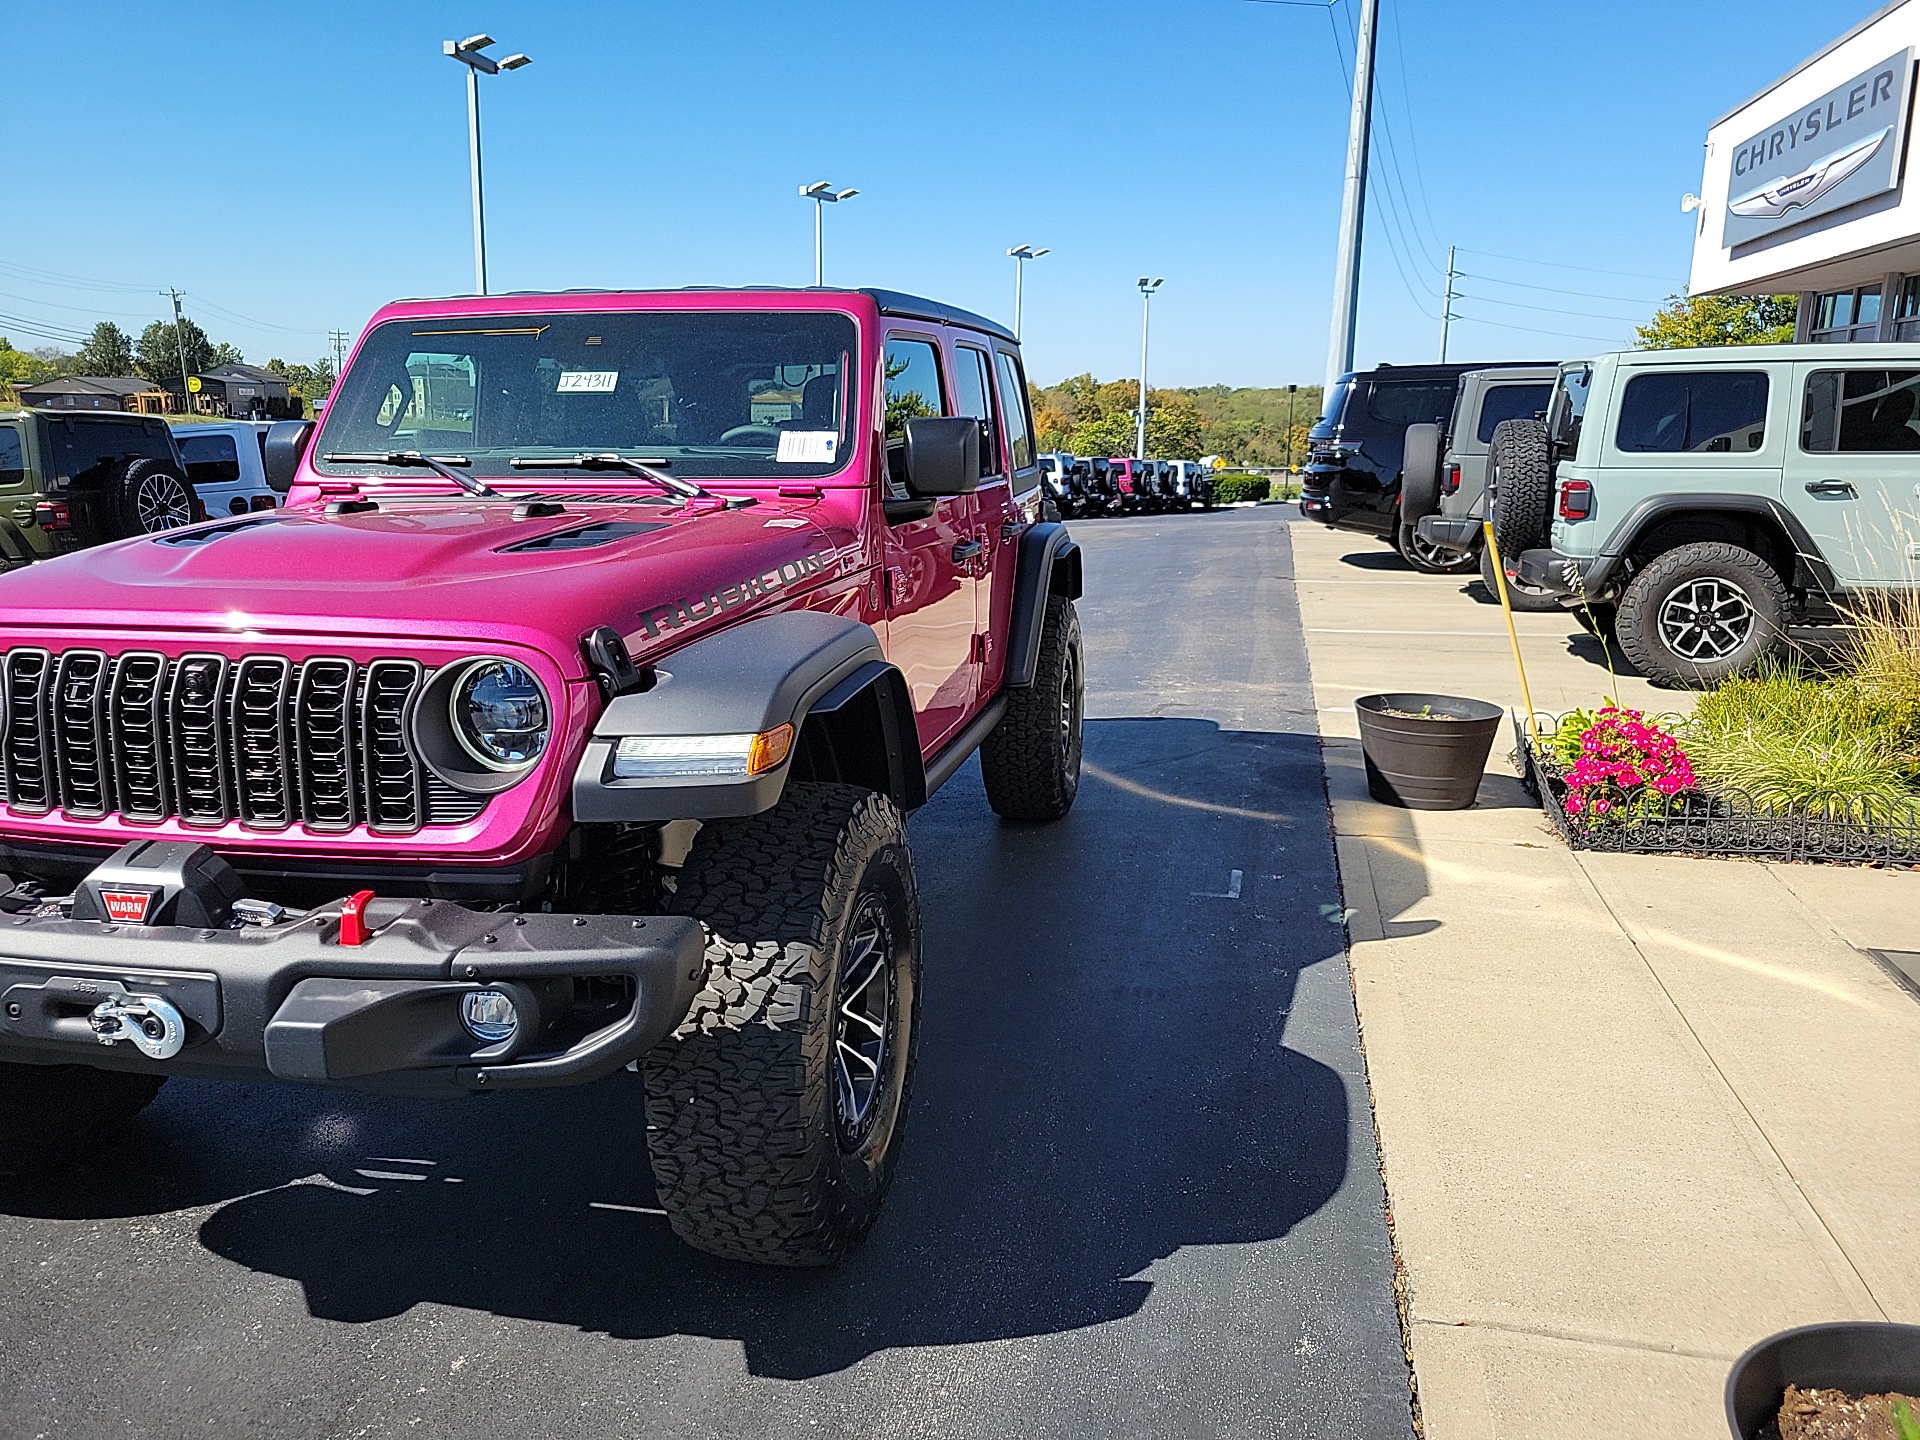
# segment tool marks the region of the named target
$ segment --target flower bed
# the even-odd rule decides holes
[[[1741,789],[1723,786],[1688,787],[1674,784],[1686,759],[1627,726],[1646,728],[1641,716],[1617,723],[1603,739],[1603,749],[1632,748],[1633,753],[1561,755],[1552,743],[1564,717],[1543,714],[1535,717],[1543,742],[1536,747],[1522,720],[1515,718],[1517,755],[1525,785],[1540,801],[1553,824],[1572,848],[1632,853],[1665,853],[1907,865],[1920,864],[1920,809],[1911,804],[1865,812],[1841,801],[1828,806],[1780,807],[1758,801]],[[1652,782],[1664,779],[1673,793],[1661,793]],[[1654,759],[1659,769],[1649,770],[1641,757]]]

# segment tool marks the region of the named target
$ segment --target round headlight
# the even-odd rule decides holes
[[[550,721],[546,695],[534,675],[525,667],[507,660],[493,659],[473,663],[454,688],[450,703],[452,728],[464,749],[485,767],[496,770],[518,770],[533,763],[543,751],[549,735]]]

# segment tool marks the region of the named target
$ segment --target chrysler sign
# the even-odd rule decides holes
[[[1733,148],[1722,245],[1732,247],[1895,188],[1898,184],[1912,67],[1910,52],[1904,49]]]

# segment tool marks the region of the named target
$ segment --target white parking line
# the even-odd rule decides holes
[[[1227,889],[1223,892],[1191,892],[1195,898],[1220,898],[1238,901],[1241,895],[1243,879],[1243,871],[1234,868],[1230,873]]]

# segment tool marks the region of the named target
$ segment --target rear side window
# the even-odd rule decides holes
[[[905,423],[909,419],[944,415],[943,390],[937,345],[929,340],[891,336],[885,346],[886,409],[885,420],[887,439],[903,440]]]
[[[1401,428],[1418,423],[1443,423],[1451,415],[1457,388],[1457,380],[1427,382],[1375,382],[1371,387],[1367,403],[1367,416],[1374,421]]]
[[[1769,381],[1765,372],[1712,372],[1645,373],[1629,379],[1621,405],[1616,438],[1617,448],[1627,453],[1749,453],[1762,448]]]
[[[1551,384],[1542,383],[1535,385],[1505,385],[1492,387],[1484,395],[1476,434],[1481,443],[1490,443],[1495,427],[1506,420],[1531,418],[1544,412],[1551,392]]]
[[[183,436],[178,442],[189,480],[195,486],[231,483],[240,479],[241,473],[235,441],[230,434]]]
[[[1027,420],[1027,408],[1024,382],[1018,360],[1005,352],[995,352],[999,370],[1001,410],[1005,417],[1012,466],[1016,471],[1025,470],[1033,464],[1032,440]]]
[[[16,484],[23,478],[25,467],[20,431],[13,426],[0,425],[0,484]]]
[[[1800,434],[1801,448],[1809,453],[1880,453],[1920,451],[1920,432],[1915,429],[1920,370],[1853,369],[1816,371],[1808,377]]]
[[[158,447],[141,430],[129,425],[86,423],[61,419],[49,425],[54,461],[54,476],[83,484],[103,483],[127,461],[152,454]]]

